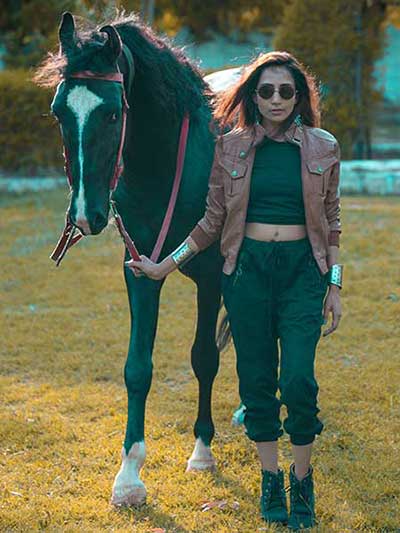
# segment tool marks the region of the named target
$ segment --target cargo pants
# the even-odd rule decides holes
[[[314,375],[315,354],[323,322],[323,304],[328,285],[328,274],[322,275],[313,256],[309,238],[291,241],[260,241],[245,237],[240,250],[235,270],[231,275],[223,274],[222,289],[225,306],[227,310],[234,344],[237,356],[237,371],[239,379],[239,393],[245,408],[244,424],[249,438],[257,442],[277,440],[283,433],[280,417],[280,408],[283,403],[287,409],[287,416],[283,422],[283,428],[289,435],[291,442],[296,445],[305,445],[314,441],[316,435],[321,433],[324,424],[318,418],[317,396],[319,388]],[[279,387],[280,399],[276,398]]]

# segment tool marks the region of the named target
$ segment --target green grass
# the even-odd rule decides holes
[[[248,533],[270,531],[258,516],[259,469],[254,448],[239,429],[231,428],[230,419],[238,400],[233,347],[222,354],[221,368],[215,384],[213,404],[217,433],[212,447],[218,463],[218,473],[185,474],[185,467],[194,443],[192,428],[196,414],[197,386],[191,370],[189,354],[195,326],[195,287],[179,273],[168,277],[161,301],[159,329],[154,352],[154,379],[147,406],[146,431],[148,458],[142,475],[148,490],[148,504],[139,510],[116,510],[109,505],[112,482],[118,469],[126,419],[126,396],[122,375],[129,335],[129,318],[122,272],[123,246],[113,227],[98,237],[86,239],[71,250],[58,270],[47,257],[61,232],[67,199],[61,191],[2,198],[1,203],[1,399],[0,532],[145,532],[214,533]],[[343,236],[340,256],[345,265],[345,287],[342,293],[343,316],[339,331],[319,343],[317,362],[321,416],[326,428],[316,442],[313,456],[319,524],[315,531],[359,532],[400,532],[400,373],[399,322],[400,312],[399,233],[400,207],[398,198],[343,198]],[[287,470],[291,460],[288,436],[283,437],[280,449],[281,465]],[[226,500],[226,506],[202,512],[203,501]]]

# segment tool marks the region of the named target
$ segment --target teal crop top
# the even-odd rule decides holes
[[[302,190],[301,167],[301,161],[300,150],[298,146],[288,142],[278,142],[266,137],[264,141],[257,147],[252,172],[250,187],[250,194],[246,218],[246,222],[255,222],[286,225],[299,224],[305,225],[305,215]]]

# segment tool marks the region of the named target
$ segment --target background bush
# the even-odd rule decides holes
[[[61,174],[63,169],[62,146],[58,126],[55,120],[50,114],[50,107],[54,90],[49,91],[35,85],[30,79],[31,75],[30,71],[24,70],[6,71],[0,72],[0,169],[5,172],[14,172],[18,170],[18,174]]]
[[[275,48],[290,50],[313,71],[322,85],[322,126],[332,132],[340,141],[343,158],[371,158],[371,133],[381,95],[374,76],[374,65],[383,52],[385,44],[385,27],[389,22],[400,27],[400,8],[385,0],[332,0],[328,3],[317,0],[271,0],[264,9],[265,0],[225,0],[218,5],[210,0],[185,2],[181,1],[155,0],[154,29],[173,36],[184,24],[191,30],[197,41],[207,39],[209,29],[228,35],[234,30],[244,38],[248,31],[258,30],[267,33],[276,30]],[[49,112],[52,93],[35,87],[30,80],[32,70],[0,71],[0,172],[37,173],[60,173],[62,169],[61,143],[57,127]],[[30,0],[23,3],[5,0],[7,9],[0,11],[0,46],[4,48],[3,60],[7,69],[16,68],[33,69],[44,56],[46,50],[54,50],[57,44],[57,29],[62,11],[69,8],[78,16],[93,22],[112,18],[116,7],[139,11],[143,4],[142,0]]]

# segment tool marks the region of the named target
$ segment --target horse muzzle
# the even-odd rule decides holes
[[[79,229],[83,235],[97,235],[107,226],[108,222],[108,217],[98,212],[91,215],[89,214],[88,218],[81,217],[76,219],[72,216],[70,217],[71,223]]]

